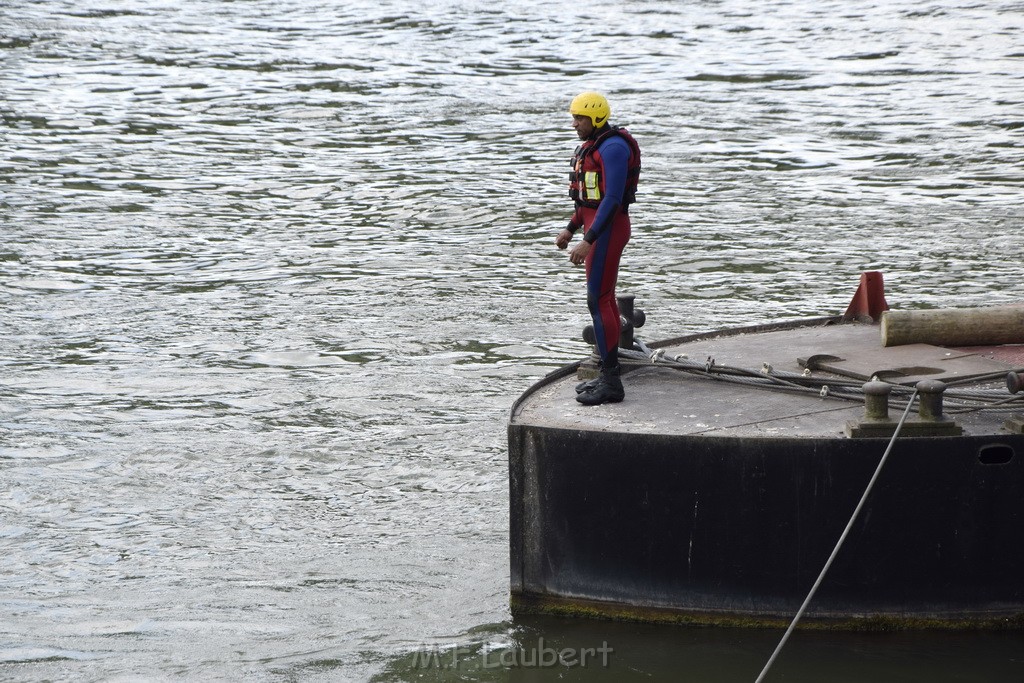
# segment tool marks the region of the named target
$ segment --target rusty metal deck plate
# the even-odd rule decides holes
[[[1024,344],[1015,344],[1011,345],[991,346],[958,347],[951,349],[961,353],[971,354],[1009,364],[1016,369],[1024,369]]]

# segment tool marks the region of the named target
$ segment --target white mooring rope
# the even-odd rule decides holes
[[[914,402],[918,392],[915,388],[908,402],[906,408],[895,429],[894,433],[863,494],[851,517],[832,552],[812,587],[780,641],[754,683],[762,683],[768,672],[803,615],[851,530],[879,476]]]

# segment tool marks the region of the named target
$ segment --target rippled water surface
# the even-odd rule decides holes
[[[509,618],[505,420],[514,397],[550,369],[588,353],[578,333],[587,320],[580,275],[551,243],[570,213],[563,182],[575,140],[565,108],[579,90],[601,89],[644,148],[644,174],[619,286],[648,311],[648,340],[716,327],[843,311],[863,269],[884,270],[891,306],[979,305],[1020,301],[1024,122],[1024,4],[1017,2],[636,1],[611,4],[286,0],[238,2],[206,0],[10,0],[0,5],[0,656],[0,678],[12,680],[556,680],[753,680],[778,638],[775,632],[705,631]],[[794,638],[777,666],[778,680],[994,681],[1024,676],[1024,643],[1019,636],[807,636]],[[500,654],[527,651],[541,640],[584,648],[607,642],[616,651],[608,667],[501,667]],[[435,666],[416,659],[432,649],[460,666]]]

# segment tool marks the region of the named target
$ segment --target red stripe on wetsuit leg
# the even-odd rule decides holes
[[[597,311],[591,310],[599,354],[603,360],[609,350],[617,346],[621,328],[620,316],[615,295],[619,265],[622,253],[630,237],[631,227],[628,214],[620,213],[613,219],[612,225],[597,240],[588,254],[586,264],[588,301],[593,297],[597,302]]]

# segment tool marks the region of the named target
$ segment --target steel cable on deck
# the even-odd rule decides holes
[[[717,364],[712,357],[703,363],[680,356],[668,358],[661,349],[653,350],[641,340],[634,339],[637,350],[619,349],[620,357],[682,371],[711,379],[762,388],[811,394],[846,401],[863,401],[863,382],[839,377],[826,378],[775,370],[766,364],[761,371]],[[1024,395],[1007,397],[1005,392],[997,390],[955,388],[959,385],[1001,379],[1003,374],[991,374],[946,382],[951,388],[944,392],[945,399],[955,405],[948,407],[947,412],[955,414],[985,411],[1012,412],[1024,409]],[[888,382],[892,389],[890,401],[894,407],[901,408],[914,399],[906,397],[916,395],[916,388]]]

